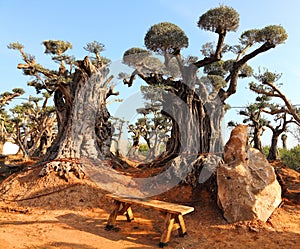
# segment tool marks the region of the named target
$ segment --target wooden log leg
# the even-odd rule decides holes
[[[164,229],[160,240],[159,247],[162,248],[165,246],[167,246],[168,241],[169,243],[170,238],[174,223],[175,219],[173,214],[167,213],[165,220]]]
[[[180,237],[185,237],[183,236],[187,235],[186,228],[183,217],[180,213],[179,215],[176,215],[175,220],[177,224],[178,222],[179,226],[178,232]]]
[[[117,201],[114,201],[114,208],[109,217],[107,224],[105,228],[105,230],[112,230],[114,228],[116,221],[116,219],[119,213],[120,205],[121,207],[121,202]]]

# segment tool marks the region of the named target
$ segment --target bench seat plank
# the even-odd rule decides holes
[[[107,194],[106,197],[122,202],[125,202],[129,204],[135,204],[133,203],[146,207],[150,207],[155,209],[159,211],[175,214],[179,214],[184,215],[194,211],[193,207],[170,203],[158,200],[148,199],[149,198],[145,199],[131,197],[127,197],[119,196],[111,194]]]

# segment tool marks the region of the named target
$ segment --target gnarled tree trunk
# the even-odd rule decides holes
[[[217,94],[214,96],[208,96],[207,92],[201,92],[201,88],[205,90],[205,86],[201,86],[197,90],[195,86],[202,84],[197,77],[197,71],[190,74],[184,74],[185,77],[175,91],[168,91],[163,94],[163,107],[162,114],[167,116],[172,119],[172,125],[171,136],[166,146],[166,151],[153,161],[149,166],[160,166],[179,155],[192,155],[197,157],[201,154],[212,153],[221,153],[223,149],[223,145],[221,129],[222,128],[221,123],[224,116],[224,105],[220,100]]]
[[[56,138],[52,145],[49,149],[45,158],[46,164],[39,175],[44,175],[53,170],[59,172],[59,175],[66,177],[69,172],[74,172],[76,176],[81,178],[84,174],[82,167],[81,169],[80,159],[84,157],[103,159],[110,154],[111,127],[108,121],[110,115],[106,107],[107,89],[107,85],[112,78],[106,79],[109,70],[104,68],[100,69],[96,69],[86,56],[82,64],[81,70],[77,70],[73,78],[73,82],[64,89],[60,89],[55,92],[54,100],[57,111],[58,123],[58,133]]]

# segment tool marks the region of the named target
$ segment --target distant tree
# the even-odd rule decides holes
[[[253,140],[249,142],[253,142],[253,148],[255,148],[259,150],[263,153],[263,149],[261,141],[261,137],[265,129],[268,122],[262,115],[265,108],[267,108],[271,99],[271,98],[266,96],[256,97],[256,102],[247,106],[245,109],[240,111],[239,114],[246,117],[243,121],[243,123],[247,123],[251,128],[252,126],[253,133],[252,131]]]
[[[0,120],[1,124],[0,135],[0,154],[3,153],[3,147],[6,140],[9,136],[9,132],[7,130],[9,123],[10,117],[7,111],[4,107],[11,101],[15,98],[21,96],[23,93],[24,95],[24,90],[20,88],[15,88],[10,92],[5,92],[1,94],[0,95]]]
[[[250,82],[250,89],[258,94],[267,98],[277,98],[283,101],[284,105],[274,104],[269,103],[267,107],[263,109],[263,112],[274,116],[275,126],[270,121],[265,125],[272,130],[272,139],[270,148],[268,156],[268,160],[274,160],[278,159],[278,151],[277,149],[279,136],[288,130],[288,124],[296,122],[299,126],[299,110],[294,107],[280,89],[281,84],[275,83],[280,79],[281,75],[276,73],[273,73],[267,70],[262,71],[260,70],[258,74],[254,75],[255,79],[259,82]]]
[[[235,32],[239,25],[239,15],[233,8],[226,6],[210,9],[199,18],[198,27],[204,30],[213,32],[217,34],[217,42],[204,44],[202,48],[203,59],[199,59],[195,56],[183,57],[182,50],[188,47],[188,38],[182,29],[174,24],[167,22],[158,23],[150,27],[144,38],[146,49],[132,48],[125,52],[123,58],[124,63],[135,69],[129,77],[124,77],[124,83],[131,86],[137,77],[143,80],[147,85],[164,89],[162,104],[162,113],[172,120],[172,128],[167,151],[156,161],[157,165],[162,165],[177,156],[179,152],[195,155],[208,152],[220,152],[223,148],[221,129],[221,123],[225,113],[225,101],[237,91],[238,79],[250,76],[253,70],[246,64],[253,58],[277,46],[286,40],[287,35],[283,27],[275,25],[268,26],[264,28],[250,30],[243,32],[239,39],[239,45],[228,45],[224,43],[226,35],[230,32]],[[235,58],[225,61],[221,59],[225,53],[233,53]],[[162,56],[162,62],[159,63],[157,57],[152,56],[152,52]],[[203,69],[205,76],[199,78],[199,69]],[[252,51],[248,52],[251,47]]]
[[[55,70],[46,68],[36,62],[35,57],[24,52],[23,45],[17,42],[11,43],[8,47],[19,51],[23,59],[23,63],[18,64],[18,68],[22,70],[25,75],[31,76],[33,80],[27,83],[35,88],[37,92],[45,91],[53,97],[56,114],[58,130],[56,138],[52,144],[43,160],[48,162],[41,171],[41,175],[44,175],[51,171],[55,170],[62,176],[66,177],[70,172],[74,172],[79,178],[85,174],[77,160],[81,156],[80,151],[76,150],[78,147],[75,143],[73,133],[76,131],[78,139],[84,139],[89,141],[96,146],[99,153],[104,158],[110,155],[109,151],[111,136],[111,126],[108,120],[110,116],[106,107],[106,100],[109,96],[117,94],[110,85],[112,77],[106,78],[109,72],[106,66],[108,62],[107,58],[102,58],[100,54],[104,50],[104,45],[98,42],[88,43],[85,49],[96,57],[90,59],[86,56],[83,60],[75,60],[75,58],[66,54],[66,51],[72,48],[71,43],[65,41],[55,40],[46,40],[42,42],[45,47],[45,53],[51,55],[53,61],[58,63],[59,67]],[[93,100],[96,111],[95,117],[89,117],[84,115],[90,115],[86,110],[93,107]],[[75,103],[78,103],[79,109],[75,109]],[[81,108],[86,108],[83,113]],[[83,149],[89,150],[88,146]]]
[[[163,115],[161,113],[159,108],[155,106],[147,106],[149,107],[137,109],[137,112],[144,116],[137,120],[134,126],[134,130],[138,130],[139,137],[145,140],[149,151],[147,160],[155,158],[160,155],[163,144],[166,145],[167,138],[169,137],[171,127],[172,127],[170,119]],[[131,129],[132,131],[132,126]]]
[[[120,157],[124,157],[124,156],[120,150],[121,145],[122,141],[121,142],[122,138],[123,130],[124,129],[126,128],[124,127],[127,122],[124,119],[120,118],[112,117],[112,124],[114,128],[112,139],[115,143],[114,145],[113,143],[114,148],[115,149],[113,149],[116,155],[116,156]]]
[[[274,119],[277,124],[272,126],[272,122],[268,122],[266,126],[272,131],[271,145],[270,148],[267,158],[269,160],[277,160],[279,155],[278,154],[278,140],[280,135],[287,131],[288,125],[289,124],[294,122],[293,117],[289,118],[288,116],[289,116],[286,110],[284,109],[278,110],[278,105],[274,105],[270,110],[271,111],[267,111],[265,110],[264,112],[274,115]]]
[[[12,136],[20,147],[25,157],[40,156],[44,155],[51,144],[54,138],[55,130],[55,108],[47,105],[48,100],[50,96],[48,94],[44,94],[44,98],[33,97],[29,97],[27,102],[17,105],[13,108],[10,109],[13,116],[11,120],[12,126],[14,130]],[[43,101],[41,106],[38,102]]]
[[[134,159],[138,159],[138,152],[140,144],[141,130],[139,126],[140,125],[136,125],[130,124],[128,127],[129,134],[130,133],[132,133],[132,137],[131,135],[133,141],[132,146],[131,146],[127,155],[130,158]]]
[[[287,149],[287,136],[285,133],[281,135],[282,144],[282,148],[285,149]]]
[[[294,119],[298,126],[300,126],[300,109],[293,105],[292,104],[289,100],[287,96],[282,92],[280,88],[281,84],[275,83],[281,78],[281,74],[273,73],[265,69],[265,70],[261,71],[261,69],[259,72],[255,77],[258,82],[259,83],[253,82],[250,83],[250,89],[258,94],[264,95],[269,97],[273,97],[283,101],[284,104],[286,109],[286,112],[291,115]]]

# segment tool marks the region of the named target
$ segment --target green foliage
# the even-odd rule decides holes
[[[271,25],[261,29],[258,33],[257,42],[261,42],[263,43],[268,42],[275,45],[283,43],[288,37],[288,36],[285,30],[282,26],[278,25]]]
[[[242,33],[240,40],[241,44],[248,46],[252,46],[255,43],[265,43],[267,42],[271,44],[277,45],[283,43],[288,37],[288,36],[285,30],[282,26],[278,25],[271,25],[265,27],[261,29],[254,29],[248,30]]]
[[[197,23],[199,28],[217,33],[223,33],[227,31],[236,31],[239,25],[239,14],[232,8],[224,5],[219,7],[211,9],[204,14],[200,16],[198,23]]]
[[[263,72],[260,71],[262,70],[259,70],[259,74],[255,75],[254,74],[255,79],[256,79],[262,83],[268,82],[272,82],[273,83],[277,81],[281,78],[281,74],[271,72],[266,69],[265,68]]]
[[[280,158],[284,164],[291,168],[295,170],[300,170],[300,147],[299,145],[291,149],[279,149],[279,154]]]
[[[263,146],[262,150],[263,148],[263,153],[267,156],[269,152],[270,148],[270,146]]]
[[[97,66],[108,65],[111,61],[111,60],[105,57],[101,56],[100,57],[100,53],[104,51],[104,44],[101,43],[97,41],[92,41],[94,42],[87,43],[87,45],[83,48],[87,51],[96,55],[95,56],[90,58],[93,65]]]
[[[225,86],[226,86],[227,82],[221,76],[217,75],[208,75],[200,78],[200,80],[203,85],[206,89],[206,91],[204,92],[210,93],[215,93],[219,91],[219,89]],[[203,92],[205,91],[201,91]]]
[[[217,75],[208,75],[207,78],[212,86],[214,87],[215,91],[217,91],[221,88],[226,86],[227,84],[227,83],[221,76]]]
[[[18,50],[22,50],[24,47],[21,43],[17,42],[13,42],[11,43],[7,46],[9,49]]]
[[[182,29],[180,29],[177,25],[167,22],[163,22],[152,26],[148,31],[144,39],[145,45],[148,49],[154,52],[161,54],[172,54],[177,52],[184,48],[188,47],[188,38]]]
[[[145,152],[148,152],[149,150],[149,149],[148,145],[143,143],[144,144],[140,144],[139,147],[139,152],[143,152],[141,153]]]
[[[11,91],[13,91],[13,93],[15,93],[19,95],[21,95],[25,93],[24,89],[20,88],[15,88]]]
[[[252,30],[248,30],[244,32],[243,32],[240,38],[240,43],[243,45],[250,45],[250,46],[254,44],[258,39],[258,35],[260,30],[258,29],[250,29]]]
[[[280,160],[287,166],[295,170],[300,170],[300,145],[299,145],[289,149],[279,148],[278,151]],[[263,149],[264,154],[267,156],[269,152],[270,148],[270,146],[264,146]]]
[[[209,75],[218,75],[223,77],[225,76],[227,72],[224,68],[224,61],[221,60],[207,65],[206,65],[203,70],[204,72],[205,73]]]
[[[94,41],[90,43],[86,43],[88,44],[83,48],[87,51],[91,53],[92,53],[96,54],[101,52],[104,51],[104,44],[101,43],[97,41]]]
[[[204,73],[208,74],[209,75],[218,75],[224,77],[229,74],[232,69],[235,62],[235,60],[231,60],[223,61],[221,60],[204,66]],[[253,69],[247,64],[245,64],[240,68],[239,73],[239,77],[242,78],[249,77],[253,75]]]
[[[123,63],[124,63],[129,66],[135,66],[138,64],[142,63],[145,58],[151,55],[151,54],[152,53],[147,50],[141,48],[133,47],[133,48],[126,50],[124,54],[123,55]]]
[[[41,43],[45,46],[45,52],[46,54],[61,55],[69,49],[73,48],[72,47],[72,44],[66,41],[56,40],[46,40]]]

